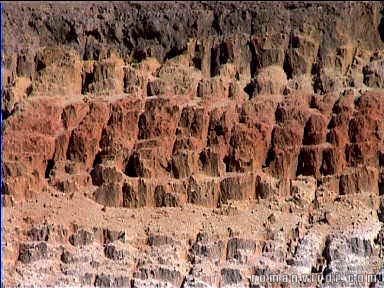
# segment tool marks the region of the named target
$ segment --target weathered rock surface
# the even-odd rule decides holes
[[[333,273],[347,273],[352,266],[360,273],[378,273],[383,257],[380,253],[380,226],[384,218],[384,5],[380,2],[338,2],[226,3],[222,2],[160,3],[16,3],[5,3],[4,89],[2,107],[4,118],[4,187],[2,194],[6,211],[6,286],[174,287],[264,287],[252,282],[252,275],[263,276],[273,273],[304,273],[321,275],[316,287],[342,287],[326,278]],[[297,283],[281,284],[277,287],[298,287]],[[380,284],[366,281],[365,286]]]

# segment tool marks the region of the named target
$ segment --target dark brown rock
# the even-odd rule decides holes
[[[312,145],[321,144],[321,143],[325,142],[327,129],[327,122],[325,118],[321,115],[313,114],[309,119],[305,125],[304,131],[303,142],[304,145]]]
[[[20,262],[28,264],[29,263],[44,259],[48,256],[48,247],[46,243],[44,242],[39,242],[41,243],[33,244],[21,244],[19,248],[19,252],[18,259]]]
[[[123,205],[123,198],[122,185],[119,183],[104,183],[102,186],[98,187],[93,196],[96,202],[102,205],[109,206],[113,206],[118,207]]]
[[[237,175],[229,176],[223,179],[220,184],[220,191],[219,202],[224,203],[230,200],[246,200],[255,198],[255,180],[254,175],[250,174],[243,175]]]
[[[132,208],[143,207],[148,204],[148,189],[143,179],[139,179],[141,180],[133,182],[128,182],[124,183],[122,188],[123,198],[123,206],[126,207]]]
[[[93,233],[90,232],[83,229],[80,229],[74,234],[69,237],[69,241],[73,246],[80,247],[92,244],[94,240],[94,236]]]
[[[240,283],[243,279],[243,277],[238,269],[228,268],[223,268],[221,271],[222,281],[223,279],[223,285],[232,285]]]
[[[364,193],[371,193],[374,195],[378,195],[378,173],[376,169],[368,167],[358,168],[352,169],[348,171],[340,176],[339,189],[340,194],[345,195],[345,194]]]
[[[60,258],[61,261],[66,264],[70,264],[75,262],[75,259],[74,255],[70,252],[66,250],[64,250],[61,255]]]
[[[105,246],[104,251],[105,256],[110,259],[116,261],[124,259],[125,255],[124,256],[124,251],[120,250],[118,250],[113,244],[109,244]]]
[[[189,203],[211,207],[216,207],[218,201],[220,189],[219,181],[217,181],[210,179],[190,177],[188,180],[187,193],[187,200]]]
[[[251,256],[256,250],[256,242],[253,240],[237,238],[233,238],[228,241],[227,246],[227,256],[226,256],[228,260],[234,259],[238,261],[240,262],[238,263],[246,263],[247,261],[247,256]]]
[[[93,185],[101,186],[105,183],[114,183],[122,181],[122,173],[118,171],[117,171],[116,167],[110,167],[99,164],[94,168],[91,172],[92,181]]]
[[[48,241],[52,232],[52,226],[50,225],[44,225],[40,227],[34,227],[28,231],[27,235],[31,241]]]
[[[173,245],[175,244],[175,240],[171,237],[166,235],[156,234],[153,233],[149,235],[148,240],[148,244],[151,246],[158,246],[169,245]]]

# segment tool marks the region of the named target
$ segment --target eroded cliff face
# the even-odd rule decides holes
[[[338,287],[326,276],[351,271],[374,274],[381,270],[381,256],[384,180],[384,33],[383,3],[373,3],[119,3],[52,4],[7,3],[5,7],[5,88],[3,97],[4,137],[6,273],[7,285],[142,287],[257,287],[251,276],[273,273],[322,274],[318,287]],[[298,287],[299,283],[290,283],[287,287]],[[376,285],[365,279],[365,286]]]

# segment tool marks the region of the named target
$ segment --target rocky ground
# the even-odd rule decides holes
[[[121,3],[24,3],[5,4],[5,86],[2,107],[4,116],[4,161],[5,185],[3,190],[5,235],[5,287],[253,287],[382,287],[384,200],[384,17],[381,2],[352,2],[220,3],[207,2]],[[313,275],[313,282],[265,283],[256,282],[269,275]]]

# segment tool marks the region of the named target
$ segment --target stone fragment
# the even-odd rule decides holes
[[[115,245],[111,244],[107,244],[105,247],[104,252],[105,256],[110,259],[116,261],[124,259],[124,251],[122,250],[117,249]]]
[[[28,231],[27,235],[31,241],[48,241],[50,237],[52,230],[52,226],[50,225],[44,225],[40,227],[34,227]]]
[[[230,200],[246,200],[255,198],[255,180],[254,175],[250,174],[242,174],[238,175],[230,175],[223,179],[220,184],[220,189],[219,202],[224,203]]]
[[[83,229],[79,229],[75,234],[73,234],[69,237],[69,241],[73,246],[80,247],[92,244],[94,240],[94,236],[93,233],[90,232]]]
[[[119,183],[104,183],[102,186],[98,187],[93,196],[96,202],[102,205],[106,206],[117,207],[122,206],[123,202],[123,198],[122,185]]]
[[[227,260],[235,260],[239,262],[237,263],[246,263],[248,262],[248,258],[253,255],[256,251],[257,245],[256,246],[256,241],[249,239],[235,238],[233,238],[228,241],[227,246],[227,254],[226,256]]]
[[[27,264],[40,260],[45,259],[48,255],[48,247],[46,243],[45,242],[41,242],[36,244],[32,244],[24,243],[20,245],[19,250],[18,260],[23,263]]]
[[[340,176],[339,189],[339,193],[342,195],[352,194],[359,193],[370,193],[374,195],[378,195],[379,191],[378,192],[379,184],[378,173],[376,169],[369,167],[364,167],[360,168],[357,168],[347,171]]]
[[[305,126],[304,131],[303,144],[306,145],[316,145],[325,142],[326,138],[327,126],[327,122],[325,118],[321,115],[320,115],[315,114],[310,117]]]
[[[243,277],[238,269],[228,268],[224,268],[221,270],[221,274],[224,287],[226,285],[232,286],[231,285],[239,284],[243,279]]]
[[[75,258],[73,254],[67,250],[64,250],[61,255],[60,258],[61,261],[66,264],[70,264],[75,262]]]

